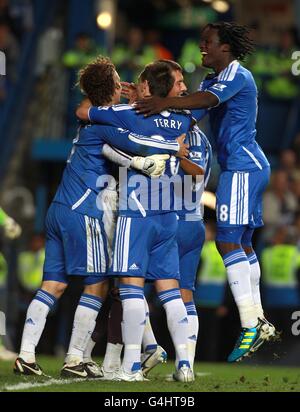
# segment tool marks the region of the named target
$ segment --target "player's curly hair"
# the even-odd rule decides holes
[[[115,67],[114,65],[108,57],[99,56],[93,61],[87,65],[79,71],[77,86],[78,84],[82,92],[82,93],[86,95],[94,106],[101,106],[111,102],[113,96],[115,92],[116,86],[114,77]]]
[[[249,54],[254,53],[255,47],[253,40],[249,36],[250,31],[246,26],[240,25],[234,22],[219,22],[217,23],[209,23],[204,27],[203,31],[208,28],[216,29],[218,32],[218,34],[221,44],[229,44],[231,53],[236,59],[243,60]]]

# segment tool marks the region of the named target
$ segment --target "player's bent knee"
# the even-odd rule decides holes
[[[159,293],[166,290],[177,288],[179,288],[179,284],[177,279],[160,279],[155,281],[155,286],[157,293]]]
[[[42,284],[41,289],[44,290],[57,298],[60,298],[64,292],[67,287],[67,284],[65,283],[54,281],[44,281]]]
[[[183,302],[186,303],[193,301],[193,291],[191,290],[181,288],[180,290]]]
[[[103,299],[105,299],[107,295],[108,291],[108,280],[105,280],[95,284],[86,285],[84,289],[84,293],[86,294],[93,295],[97,296]]]
[[[217,229],[216,237],[216,241],[220,243],[229,243],[241,245],[241,240],[245,231],[246,231],[246,227],[244,226],[228,227],[224,227],[218,226]]]
[[[252,245],[250,246],[243,244],[242,243],[242,247],[244,251],[246,254],[247,255],[251,255],[249,254],[255,253],[253,248]]]
[[[226,255],[226,254],[241,248],[241,245],[240,245],[236,243],[230,243],[218,241],[216,239],[216,246],[219,253],[222,256]]]
[[[254,252],[252,245],[252,238],[254,231],[255,230],[251,228],[247,228],[244,233],[242,237],[241,242],[243,248],[246,254],[250,254]]]
[[[141,277],[123,276],[125,277],[121,277],[120,282],[120,284],[128,285],[132,285],[140,287],[144,287],[145,279]]]

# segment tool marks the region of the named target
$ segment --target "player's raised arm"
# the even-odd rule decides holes
[[[155,96],[143,99],[138,101],[134,104],[135,110],[139,113],[144,114],[148,116],[161,112],[169,108],[178,109],[203,109],[213,107],[219,105],[219,100],[217,96],[212,93],[208,91],[199,91],[189,95],[180,97],[170,97],[162,98]]]
[[[76,116],[81,120],[85,121],[89,121],[88,112],[89,112],[89,108],[93,106],[92,105],[91,101],[87,98],[86,97],[80,104],[76,110]]]
[[[112,126],[128,128],[128,115],[124,119],[124,114],[122,117],[122,111],[126,110],[127,113],[133,110],[130,105],[117,105],[112,107],[106,106],[92,106],[89,102],[87,98],[79,105],[76,111],[76,115],[80,120],[87,121],[94,123],[104,124]],[[135,112],[132,114],[135,115]]]
[[[132,83],[125,82],[121,82],[122,89],[121,94],[122,97],[128,100],[128,104],[131,104],[138,100],[139,95],[138,94],[138,89],[136,84]]]

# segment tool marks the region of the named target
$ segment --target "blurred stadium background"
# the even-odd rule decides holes
[[[6,313],[7,333],[2,343],[12,350],[18,350],[26,309],[41,281],[44,253],[44,222],[46,211],[58,185],[77,125],[73,110],[82,97],[75,87],[77,70],[100,53],[111,57],[124,81],[134,81],[144,65],[158,58],[172,58],[184,67],[186,82],[190,91],[195,91],[206,72],[200,67],[201,57],[198,47],[199,31],[206,23],[221,20],[235,20],[250,26],[257,45],[257,52],[245,63],[255,76],[259,90],[258,141],[268,156],[272,166],[272,180],[264,199],[264,218],[266,225],[255,237],[255,244],[262,266],[262,289],[267,318],[283,331],[282,343],[258,353],[253,362],[300,365],[299,335],[292,334],[292,314],[300,308],[300,77],[291,73],[293,51],[300,50],[300,0],[108,0],[0,0],[0,50],[6,54],[6,76],[0,76],[0,177],[1,183],[0,206],[20,224],[23,230],[20,239],[8,241],[2,232],[0,262],[0,310]],[[224,361],[236,338],[239,328],[238,315],[226,285],[223,263],[214,247],[214,212],[206,208],[207,238],[199,269],[195,298],[200,319],[200,333],[196,360],[203,361]],[[81,289],[80,282],[72,284],[50,317],[39,347],[39,353],[61,355],[66,350],[70,334],[74,312]],[[172,354],[171,343],[163,313],[150,286],[147,291],[151,304],[151,316],[160,344]],[[218,168],[215,163],[208,190],[215,191]],[[98,355],[103,354],[105,343],[105,324],[100,341],[95,350]],[[210,135],[207,123],[200,126]]]

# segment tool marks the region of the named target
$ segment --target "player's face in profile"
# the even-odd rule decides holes
[[[114,77],[115,87],[115,92],[113,96],[113,104],[117,104],[120,103],[121,94],[122,88],[120,81],[120,77],[116,71],[115,70],[113,77]]]
[[[217,62],[219,63],[223,56],[224,45],[220,44],[220,40],[216,29],[207,28],[202,32],[199,46],[203,56],[202,63],[203,66],[209,68],[214,68],[215,63]]]
[[[171,90],[168,95],[168,97],[176,97],[181,96],[186,90],[187,92],[187,88],[184,82],[184,79],[182,73],[178,70],[172,72],[172,76],[174,77],[174,84]]]

